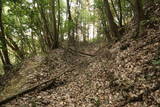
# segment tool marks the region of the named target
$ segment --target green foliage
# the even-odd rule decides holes
[[[72,21],[67,21],[67,26],[68,24],[67,28],[68,26],[68,30],[70,30],[74,28],[75,27],[75,23]]]
[[[91,98],[91,101],[94,103],[95,107],[100,107],[101,103],[99,99],[100,98]]]
[[[145,25],[149,23],[151,21],[149,20],[143,20],[142,22],[141,20],[141,25]]]
[[[101,0],[94,0],[95,4],[94,3],[94,7],[98,8],[102,8],[103,6],[103,1]]]
[[[86,22],[90,20],[90,15],[88,10],[82,9],[80,12],[80,17],[82,21]]]
[[[10,44],[9,46],[8,44],[10,55],[11,57],[15,57],[11,59],[16,59],[16,54],[17,56],[16,50],[19,49],[23,53],[28,56],[32,54],[36,51],[40,52],[41,51],[47,50],[47,46],[51,40],[51,43],[54,42],[53,38],[48,36],[54,35],[53,34],[54,30],[53,29],[54,22],[53,20],[53,16],[57,17],[56,18],[56,23],[58,29],[58,23],[60,28],[59,32],[59,36],[64,35],[66,39],[67,36],[68,38],[68,32],[71,30],[77,31],[78,33],[76,38],[81,41],[82,39],[81,35],[84,34],[88,35],[91,31],[87,30],[92,28],[89,26],[92,24],[97,32],[95,38],[94,38],[88,42],[92,42],[101,41],[105,39],[103,35],[104,35],[104,30],[102,20],[104,18],[105,23],[106,23],[106,27],[107,29],[108,25],[106,21],[106,17],[105,12],[100,11],[103,10],[104,6],[103,0],[70,0],[70,5],[72,21],[68,21],[67,5],[66,0],[60,0],[60,6],[58,5],[58,1],[59,0],[55,1],[55,12],[52,11],[53,7],[52,0],[9,0],[5,1],[5,0],[3,2],[3,10],[4,10],[2,15],[4,30],[7,39]],[[132,14],[131,9],[131,5],[125,0],[121,0],[122,8],[124,19],[125,21],[129,18],[127,17],[131,18],[130,15]],[[118,10],[117,1],[113,0],[115,4],[118,15]],[[114,13],[112,8],[111,2],[109,2],[110,4],[112,13]],[[0,43],[0,48],[3,48],[2,43]],[[58,14],[60,11],[60,22],[59,20],[59,16]],[[115,16],[114,14],[112,15]],[[45,48],[44,50],[42,49]]]
[[[160,22],[160,18],[158,17],[151,17],[150,20],[151,23],[159,22],[158,23]]]
[[[160,59],[156,60],[153,60],[152,63],[154,65],[160,65]]]
[[[62,29],[62,33],[66,33],[70,30],[71,30],[75,27],[75,23],[67,20],[64,22],[64,27]]]
[[[99,36],[101,35],[97,36],[88,42],[92,42],[95,43],[100,42],[105,40],[104,36]]]
[[[0,42],[0,49],[4,48],[3,47],[3,45],[1,41]]]

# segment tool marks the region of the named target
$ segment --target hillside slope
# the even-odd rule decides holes
[[[131,38],[134,31],[134,25],[130,24],[126,33],[121,40],[114,44],[108,48],[107,46],[96,52],[96,56],[91,56],[77,54],[72,51],[68,51],[61,49],[55,50],[48,55],[41,57],[36,57],[27,61],[24,64],[19,72],[19,75],[16,76],[11,80],[10,85],[6,86],[1,94],[0,98],[3,99],[7,98],[7,96],[13,95],[24,89],[43,82],[55,77],[63,72],[63,74],[57,77],[55,83],[51,86],[44,89],[43,90],[33,91],[16,98],[8,103],[3,105],[5,107],[36,107],[34,106],[41,107],[118,107],[122,106],[131,107],[160,107],[160,65],[156,61],[160,59],[160,8],[160,4],[155,4],[148,9],[149,12],[146,14],[154,14],[153,17],[155,19],[145,23],[146,28],[141,36],[135,39]],[[16,87],[12,90],[13,83]]]

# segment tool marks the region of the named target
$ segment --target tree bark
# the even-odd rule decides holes
[[[144,14],[142,2],[142,0],[134,0],[134,17],[136,24],[136,34],[134,35],[135,37],[139,36],[139,34],[141,33],[141,29],[142,25],[141,27],[141,21],[143,21],[145,19]]]
[[[52,35],[49,28],[47,19],[46,18],[46,17],[43,6],[40,2],[38,5],[38,10],[39,8],[40,13],[43,23],[43,29],[44,35],[43,33],[45,44],[46,46],[47,44],[47,48],[51,49],[52,48],[52,44],[53,40],[51,39]]]
[[[55,49],[59,47],[59,38],[57,26],[56,18],[55,14],[56,16],[55,7],[55,0],[52,0],[52,9],[53,23],[53,32],[54,42],[52,46],[52,49]]]
[[[57,1],[58,9],[58,25],[57,34],[60,35],[60,29],[61,23],[61,19],[60,14],[61,16],[61,12],[60,8],[61,10],[60,4],[60,0]]]
[[[142,0],[134,0],[135,14],[135,21],[138,22],[142,21],[144,18],[144,13],[143,9]]]
[[[118,12],[115,7],[113,0],[111,0],[111,3],[116,17],[119,23],[120,22],[119,19],[120,21],[119,17]]]
[[[123,26],[122,22],[123,18],[122,13],[122,9],[121,0],[118,0],[119,13],[119,26],[122,27]]]
[[[116,38],[117,39],[119,39],[120,36],[118,32],[118,26],[117,25],[114,21],[114,19],[112,15],[108,1],[109,0],[104,0],[104,3],[105,11],[109,24],[110,31],[112,36]]]
[[[70,2],[71,1],[67,0],[67,6],[68,20],[68,37],[69,41],[68,45],[74,45],[74,32],[71,27],[71,25],[72,23],[73,25],[73,20],[71,14],[70,6]],[[71,23],[71,24],[70,24],[70,23]]]
[[[24,52],[22,51],[24,50],[20,50],[20,49],[16,43],[11,37],[7,36],[8,41],[7,39],[6,41],[7,45],[14,51],[15,51],[18,57],[18,59],[23,60],[25,56]]]
[[[104,33],[105,33],[105,37],[109,43],[110,42],[111,42],[112,39],[109,33],[109,31],[107,27],[105,15],[104,16],[105,13],[104,8],[99,7],[101,8],[99,8],[101,12],[101,19],[103,27]]]
[[[6,71],[10,70],[12,65],[11,64],[10,62],[8,50],[6,40],[4,30],[2,19],[2,6],[3,8],[2,0],[0,0],[0,41],[2,45],[2,49],[0,51],[1,55],[1,59],[3,64],[4,71]]]

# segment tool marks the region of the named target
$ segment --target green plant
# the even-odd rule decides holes
[[[160,65],[160,59],[156,60],[153,60],[152,63],[154,65]]]

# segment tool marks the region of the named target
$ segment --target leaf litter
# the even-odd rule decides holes
[[[19,85],[17,81],[14,82],[14,86],[17,82],[17,87],[14,93],[20,90],[25,88],[30,87],[34,84],[38,84],[52,78],[62,72],[66,69],[76,66],[72,72],[68,72],[56,79],[56,83],[57,87],[51,87],[45,90],[37,92],[31,92],[17,98],[2,106],[7,107],[71,107],[123,107],[121,106],[130,107],[160,107],[160,66],[152,63],[153,61],[158,59],[160,55],[160,27],[156,28],[148,24],[146,30],[144,35],[143,35],[137,39],[133,39],[132,35],[134,31],[131,24],[130,28],[130,32],[126,32],[125,36],[119,41],[112,45],[111,48],[104,47],[100,51],[96,52],[97,47],[91,53],[96,53],[96,57],[90,57],[75,55],[62,49],[55,50],[51,52],[48,55],[35,57],[26,61],[23,65],[19,72],[19,81],[23,81]],[[159,5],[157,3],[156,6],[153,6],[149,9],[153,11],[154,10],[156,16],[158,17],[160,10],[158,10]],[[12,90],[11,84],[10,86],[6,86],[4,90],[1,94],[6,94],[5,98],[10,91],[6,90]],[[156,21],[152,25],[159,26]],[[12,82],[12,80],[16,80],[16,76],[11,80],[10,85]]]

